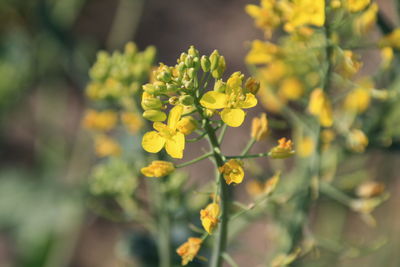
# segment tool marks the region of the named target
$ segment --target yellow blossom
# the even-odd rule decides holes
[[[259,141],[265,139],[267,135],[268,131],[268,122],[267,118],[266,113],[262,113],[260,117],[254,117],[252,121],[251,136],[253,138],[257,141]]]
[[[158,177],[156,178],[162,177],[168,175],[174,171],[175,169],[174,165],[170,162],[166,161],[152,161],[150,165],[141,169],[141,173],[146,176],[149,177]]]
[[[371,91],[373,87],[374,89],[374,85],[371,79],[366,78],[366,79],[361,80],[358,84],[361,86],[352,90],[346,97],[344,101],[344,108],[349,111],[352,111],[357,113],[361,113],[365,111],[368,107],[370,105],[371,97]]]
[[[382,60],[381,63],[381,67],[384,69],[388,69],[391,65],[393,61],[394,55],[394,53],[393,48],[389,47],[385,47],[381,49],[381,56]]]
[[[261,0],[260,6],[254,5],[247,5],[245,9],[248,14],[255,19],[256,26],[264,30],[266,36],[269,37],[272,35],[273,30],[279,26],[281,22],[281,17],[277,8],[277,0]]]
[[[242,166],[242,162],[235,159],[232,159],[227,162],[221,167],[219,167],[220,174],[221,172],[227,184],[229,184],[233,183],[238,184],[242,182],[244,177],[244,171]]]
[[[377,4],[378,3],[372,3],[365,11],[354,20],[354,25],[355,31],[359,34],[365,34],[371,29],[373,25],[375,25],[377,19],[377,15],[379,8]]]
[[[311,114],[315,116],[319,119],[321,125],[325,127],[329,127],[332,126],[333,122],[333,114],[331,104],[329,100],[323,91],[319,88],[316,88],[311,94],[308,109]]]
[[[249,64],[262,64],[271,63],[275,58],[279,50],[278,46],[269,42],[266,42],[258,40],[254,40],[252,43],[251,49],[247,55],[246,58],[246,62]]]
[[[351,12],[358,12],[364,9],[370,4],[370,0],[346,0],[346,5],[345,5],[347,9]]]
[[[296,100],[300,98],[303,94],[305,90],[304,86],[303,85],[299,79],[295,77],[289,77],[284,79],[281,83],[279,90],[279,94],[282,98],[290,100]]]
[[[219,205],[215,203],[210,203],[206,208],[201,210],[200,213],[200,218],[203,226],[206,231],[211,235],[213,231],[216,227],[219,221],[218,218],[220,214],[220,209]]]
[[[363,183],[356,188],[356,192],[357,196],[364,198],[368,198],[377,196],[383,193],[385,188],[385,186],[383,183],[372,181],[368,181]]]
[[[122,122],[128,130],[132,133],[137,133],[143,126],[143,122],[139,115],[135,114],[137,113],[129,112],[123,112],[121,115],[121,120]]]
[[[306,137],[302,137],[297,144],[297,154],[301,157],[305,158],[311,156],[315,148],[315,144],[314,139],[308,136],[304,136]]]
[[[146,133],[143,137],[142,142],[142,146],[147,152],[154,153],[158,152],[165,147],[166,151],[171,157],[176,158],[183,158],[183,151],[185,147],[185,139],[184,134],[178,131],[177,125],[181,117],[183,110],[183,106],[179,105],[172,108],[169,114],[168,119],[167,125],[163,123],[159,122],[154,122],[153,127],[156,131],[151,131]]]
[[[354,129],[352,130],[351,130],[347,137],[347,142],[350,149],[356,152],[360,152],[358,153],[364,152],[368,144],[368,139],[364,132],[358,129]]]
[[[214,91],[210,91],[204,94],[201,99],[200,102],[202,106],[211,109],[223,109],[220,114],[222,119],[227,125],[232,127],[236,127],[240,126],[243,122],[245,117],[245,113],[243,109],[251,108],[257,105],[257,99],[253,94],[249,93],[245,93],[243,87],[242,89],[243,76],[240,72],[236,72],[228,79],[225,91],[225,93]]]
[[[324,25],[325,19],[325,1],[321,0],[293,0],[293,9],[288,16],[288,22],[285,26],[285,29],[289,31],[297,27],[307,25],[312,25],[320,27]]]
[[[194,118],[190,116],[187,116],[183,118],[178,122],[177,127],[178,131],[179,131],[185,135],[189,135],[194,131],[196,130],[197,126],[197,124]]]
[[[187,242],[186,242],[179,247],[176,251],[178,255],[182,258],[182,265],[186,265],[194,259],[198,253],[200,249],[202,243],[202,239],[198,238],[190,237]]]
[[[104,111],[88,110],[85,115],[83,122],[84,127],[91,130],[102,131],[108,131],[114,128],[117,122],[117,115],[115,112],[108,110]]]
[[[111,138],[104,135],[100,135],[95,138],[95,147],[96,155],[100,157],[115,156],[119,156],[121,153],[121,149],[119,145],[116,141]]]
[[[380,40],[379,45],[382,47],[391,47],[395,49],[400,50],[400,28],[397,28],[389,34],[385,36]]]
[[[291,140],[284,137],[278,140],[278,146],[273,147],[270,151],[269,154],[272,158],[279,159],[287,158],[293,155],[294,155],[295,151],[293,149],[293,144]]]

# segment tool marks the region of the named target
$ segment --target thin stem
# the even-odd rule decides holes
[[[352,198],[342,192],[333,186],[326,182],[321,182],[320,184],[320,188],[319,188],[321,192],[322,193],[327,196],[333,199],[346,206],[351,206]]]
[[[192,164],[196,163],[213,155],[214,155],[214,152],[211,152],[207,153],[196,158],[187,162],[185,162],[181,164],[179,164],[174,167],[179,168],[180,168],[191,165]]]
[[[239,159],[256,158],[265,157],[269,156],[269,152],[265,152],[267,153],[261,153],[248,155],[244,154],[245,155],[230,156],[226,156],[226,159]]]
[[[204,138],[207,134],[207,132],[204,132],[202,133],[197,137],[190,139],[186,139],[186,142],[196,142]]]
[[[221,131],[218,137],[218,143],[221,144],[226,132],[227,126],[226,124],[223,124]]]
[[[247,154],[251,149],[256,142],[256,139],[252,138],[251,138],[244,149],[243,150],[241,154],[243,156],[247,155]]]

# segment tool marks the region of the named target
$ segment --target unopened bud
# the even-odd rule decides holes
[[[188,51],[188,54],[195,58],[198,57],[199,57],[199,51],[196,49],[195,48],[193,45],[191,45]]]
[[[144,87],[142,87],[145,92],[149,94],[155,94],[156,90],[157,90],[153,84],[149,83],[144,85],[142,86]]]
[[[210,56],[210,61],[211,65],[210,66],[210,70],[213,71],[217,69],[219,61],[220,56],[218,51],[216,50],[214,50]]]
[[[220,79],[225,71],[226,69],[226,65],[225,58],[222,56],[220,56],[218,62],[218,67],[213,71],[212,72],[212,76],[216,79]]]
[[[167,83],[171,81],[171,72],[169,71],[165,71],[161,72],[158,76],[157,74],[157,80],[163,81],[163,82]]]
[[[193,68],[189,68],[187,72],[188,75],[190,79],[193,79],[196,73],[196,70]]]
[[[259,141],[266,138],[268,131],[268,122],[267,118],[266,113],[262,113],[260,117],[254,117],[252,121],[251,136],[253,138],[257,141]]]
[[[208,72],[210,69],[211,63],[208,57],[204,55],[201,57],[200,64],[201,62],[201,67],[203,71],[204,72]]]
[[[184,95],[179,97],[179,102],[184,105],[187,106],[193,105],[194,101],[193,97],[189,95]]]
[[[214,85],[214,91],[215,91],[219,92],[224,93],[226,88],[226,83],[221,80],[217,80]]]
[[[167,117],[165,113],[159,110],[147,110],[143,113],[143,117],[148,120],[155,122],[158,121],[164,121]]]
[[[193,67],[193,57],[189,55],[190,56],[187,56],[184,62],[185,62],[186,67],[190,68]]]
[[[160,109],[162,107],[162,103],[160,99],[156,98],[145,98],[147,99],[142,99],[141,105],[144,110],[156,109]]]

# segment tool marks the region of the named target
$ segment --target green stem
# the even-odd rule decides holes
[[[252,138],[251,138],[244,149],[243,150],[241,154],[241,156],[243,156],[247,155],[247,154],[256,142],[256,139]]]
[[[174,167],[179,168],[180,168],[196,163],[213,155],[215,154],[213,152],[209,152],[209,153],[204,154],[194,159],[187,162],[185,162],[181,164],[179,164]]]
[[[227,126],[225,123],[222,127],[221,131],[218,137],[218,143],[221,144],[226,132]]]
[[[265,153],[262,153],[247,155],[246,154],[234,156],[226,156],[226,159],[239,159],[256,158],[265,157],[269,156],[269,152]]]
[[[346,206],[351,206],[352,198],[342,192],[333,186],[328,183],[325,182],[321,182],[320,184],[320,188],[319,188],[321,192],[322,193],[327,196],[333,199]]]

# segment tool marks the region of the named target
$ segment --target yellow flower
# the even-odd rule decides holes
[[[141,173],[146,176],[149,177],[158,177],[156,178],[162,177],[168,175],[174,171],[175,169],[174,165],[170,162],[164,161],[152,161],[150,165],[141,169]]]
[[[279,159],[287,158],[293,155],[294,155],[295,151],[293,149],[293,143],[290,139],[286,139],[285,137],[278,140],[278,146],[273,147],[270,151],[269,154],[272,158]]]
[[[360,153],[364,152],[368,144],[368,139],[366,135],[361,130],[357,129],[352,129],[354,130],[351,130],[347,137],[347,141],[349,148],[356,152]]]
[[[313,138],[307,136],[302,138],[301,138],[299,142],[297,144],[297,154],[301,157],[305,158],[311,156],[315,148],[315,143],[313,139]]]
[[[285,26],[286,30],[290,31],[299,26],[312,25],[320,27],[324,25],[325,19],[325,0],[294,0],[293,3],[292,10],[287,12],[288,22]]]
[[[346,5],[345,5],[347,9],[351,12],[358,12],[364,9],[370,4],[370,0],[346,0]]]
[[[359,34],[364,34],[368,32],[372,27],[375,23],[377,18],[377,14],[379,9],[377,3],[373,3],[360,15],[354,20],[354,25],[355,31]]]
[[[319,119],[321,125],[325,127],[329,127],[332,126],[333,122],[333,114],[331,104],[329,100],[323,91],[319,88],[316,88],[311,94],[308,109],[311,114],[315,116]]]
[[[400,28],[397,28],[389,34],[385,36],[380,40],[379,45],[382,47],[391,47],[395,49],[400,50]]]
[[[111,138],[104,135],[100,135],[95,138],[95,147],[96,155],[100,157],[115,156],[119,156],[121,153],[121,149],[119,145],[116,141]]]
[[[259,141],[265,139],[267,135],[268,131],[268,122],[267,118],[266,113],[262,113],[260,117],[254,117],[252,121],[251,136],[253,138],[257,141]]]
[[[371,98],[371,91],[374,86],[373,82],[370,79],[366,78],[368,79],[364,79],[359,82],[360,87],[358,87],[351,91],[346,97],[344,101],[344,108],[347,110],[355,112],[360,113],[364,112],[367,109],[370,104]]]
[[[143,137],[142,142],[142,146],[147,152],[154,153],[158,152],[165,147],[166,151],[171,157],[176,158],[183,158],[183,151],[185,147],[185,139],[184,134],[178,131],[177,125],[181,117],[183,111],[183,107],[179,105],[172,108],[169,114],[168,119],[167,125],[163,123],[159,122],[154,122],[153,127],[156,131],[151,131],[146,133]]]
[[[197,126],[197,124],[194,118],[190,116],[187,116],[183,118],[178,122],[177,127],[178,130],[185,135],[189,135],[194,131],[196,130]]]
[[[246,58],[246,62],[249,64],[262,64],[271,63],[275,58],[279,50],[279,49],[276,45],[269,42],[266,42],[258,40],[254,40],[252,43],[251,49],[247,55]]]
[[[96,110],[88,110],[85,115],[83,122],[84,127],[88,129],[100,131],[108,131],[114,128],[117,122],[117,114],[114,112],[109,110],[97,112]]]
[[[394,55],[394,53],[393,48],[389,47],[383,47],[381,50],[381,58],[382,56],[381,67],[384,69],[388,69],[391,65],[393,61]]]
[[[255,196],[263,194],[268,195],[272,194],[272,193],[276,188],[280,180],[280,172],[276,172],[275,174],[264,183],[256,181],[251,181],[246,184],[246,188],[249,194]]]
[[[136,113],[130,112],[124,112],[121,114],[121,118],[122,122],[129,131],[133,133],[137,133],[143,126],[143,122],[140,116],[139,117]]]
[[[210,203],[206,208],[201,210],[200,213],[200,218],[203,226],[206,231],[211,235],[213,231],[216,227],[219,221],[218,218],[220,214],[220,209],[219,205],[215,203]]]
[[[284,79],[281,83],[279,90],[279,94],[282,98],[290,100],[296,100],[300,98],[303,94],[305,90],[304,86],[303,85],[298,78],[294,77],[289,77]]]
[[[178,255],[182,258],[182,265],[186,265],[193,260],[196,255],[197,255],[202,243],[202,239],[198,238],[190,237],[187,242],[186,242],[179,247],[176,251]]]
[[[246,11],[255,21],[256,26],[264,30],[266,36],[269,37],[272,35],[273,30],[279,26],[281,22],[279,11],[277,9],[277,5],[276,0],[261,0],[261,6],[253,5],[247,5],[245,8]]]
[[[238,184],[242,182],[244,177],[244,171],[242,166],[242,162],[239,161],[235,159],[232,159],[227,162],[221,167],[219,167],[220,174],[221,173],[222,173],[225,180],[228,185],[232,183]]]
[[[200,101],[201,105],[206,108],[213,109],[223,109],[220,114],[222,119],[227,125],[232,127],[236,127],[240,126],[243,122],[245,117],[245,112],[241,109],[245,109],[253,107],[257,105],[257,99],[253,94],[249,93],[244,93],[242,86],[242,80],[243,76],[240,72],[236,72],[228,79],[226,87],[225,93],[214,91],[210,91],[204,94]]]

